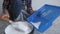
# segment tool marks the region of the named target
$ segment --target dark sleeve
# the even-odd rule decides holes
[[[7,9],[8,8],[9,0],[4,0],[3,3],[3,9]]]
[[[32,5],[32,0],[27,0],[27,5],[28,9],[32,9],[31,3]]]
[[[27,0],[27,11],[30,15],[31,14],[33,13],[32,9],[33,11],[32,6],[32,0]]]

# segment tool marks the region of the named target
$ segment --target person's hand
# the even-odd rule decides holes
[[[0,19],[4,21],[8,21],[9,19],[9,15],[5,14],[2,16],[0,16]]]
[[[3,12],[4,13],[1,17],[0,15],[0,20],[7,21],[8,21],[9,17],[9,14],[7,9],[4,9]]]
[[[30,13],[32,14],[37,11],[35,10],[30,10]]]
[[[9,19],[9,15],[5,14],[2,16],[0,16],[0,20],[1,20],[11,23],[15,23],[15,22]]]

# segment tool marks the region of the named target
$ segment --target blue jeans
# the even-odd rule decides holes
[[[10,18],[11,20],[15,20],[20,13],[22,8],[23,8],[22,4],[22,0],[11,0],[10,4],[9,5],[8,11],[9,11]]]

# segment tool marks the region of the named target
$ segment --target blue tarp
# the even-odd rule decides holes
[[[47,30],[50,26],[52,26],[53,21],[59,16],[60,16],[60,7],[51,5],[46,4],[43,6],[34,13],[28,18],[27,17],[28,22],[32,24],[34,26],[32,23],[34,23],[41,22],[39,26],[37,27],[39,28],[35,27],[36,28],[42,33]]]

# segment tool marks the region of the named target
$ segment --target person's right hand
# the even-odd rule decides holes
[[[0,16],[0,20],[1,20],[11,23],[15,23],[15,22],[9,19],[9,15],[5,14],[2,16]]]
[[[7,21],[8,21],[9,17],[10,17],[7,9],[4,9],[3,11],[4,13],[1,17],[0,15],[0,20]]]
[[[5,14],[1,16],[0,15],[0,20],[7,21],[9,20],[9,15]]]

